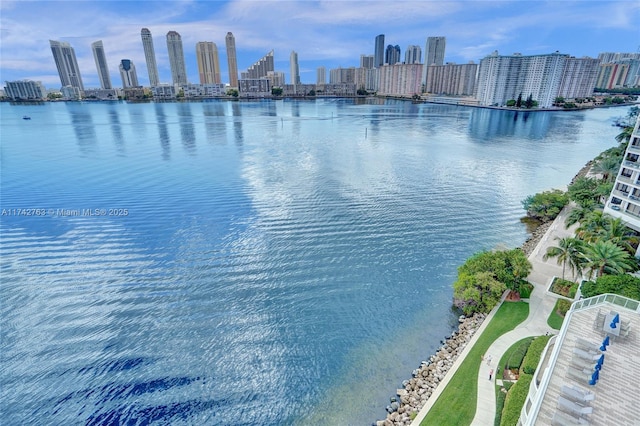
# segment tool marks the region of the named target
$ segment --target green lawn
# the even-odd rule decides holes
[[[529,313],[529,305],[524,302],[507,302],[502,304],[487,327],[456,372],[447,386],[421,424],[426,426],[435,425],[469,425],[473,419],[476,410],[478,373],[482,358],[490,346],[498,337],[511,330],[526,319]]]
[[[560,330],[561,327],[564,320],[564,317],[559,315],[557,312],[558,308],[558,304],[561,300],[558,300],[548,318],[547,323],[550,327],[556,330]]]

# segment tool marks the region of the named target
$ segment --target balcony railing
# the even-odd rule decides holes
[[[632,167],[638,169],[640,169],[640,163],[634,162],[629,160],[625,160],[624,163],[627,166]]]

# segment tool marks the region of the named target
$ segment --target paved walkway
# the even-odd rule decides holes
[[[490,360],[481,364],[478,378],[477,405],[476,414],[471,424],[475,426],[493,425],[496,412],[495,387],[495,375],[499,361],[505,351],[518,341],[526,337],[543,335],[547,333],[556,333],[547,325],[547,320],[555,304],[557,298],[547,292],[547,288],[553,276],[562,276],[562,267],[558,265],[556,259],[542,260],[548,247],[558,245],[556,237],[561,238],[574,236],[575,226],[569,229],[565,229],[565,218],[571,209],[565,208],[554,221],[528,258],[532,265],[532,270],[527,280],[535,286],[529,300],[530,309],[528,318],[514,329],[498,338],[489,348],[484,358]],[[418,426],[438,398],[464,359],[494,315],[498,308],[496,306],[485,320],[480,329],[476,332],[463,353],[456,361],[436,390],[419,413],[412,425]],[[494,374],[489,381],[489,373],[493,368]],[[565,275],[569,276],[571,272],[567,270]]]

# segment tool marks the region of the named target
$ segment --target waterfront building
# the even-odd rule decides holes
[[[374,67],[380,67],[384,65],[384,59],[385,50],[384,52],[385,34],[381,34],[376,36],[375,40],[374,53]]]
[[[237,59],[236,52],[235,39],[232,33],[228,32],[225,38],[227,58],[228,65],[229,81],[230,86],[236,88],[238,87],[238,74]]]
[[[360,67],[355,70],[355,80],[357,89],[364,89],[368,91],[376,91],[378,86],[379,68],[364,68]]]
[[[221,97],[226,95],[225,85],[222,83],[209,83],[205,84],[189,84],[182,86],[183,91],[185,98],[208,98]]]
[[[571,57],[566,59],[560,87],[557,95],[566,99],[572,99],[588,97],[592,96],[596,85],[600,60],[588,57],[580,58]]]
[[[46,99],[46,90],[40,81],[24,80],[18,81],[6,81],[5,89],[5,96],[6,96],[15,101],[22,101],[26,100],[31,101],[37,101]]]
[[[131,60],[127,59],[122,59],[119,66],[119,69],[122,81],[122,85],[123,89],[135,87],[139,87],[137,74],[135,66]]]
[[[628,144],[613,188],[604,209],[604,212],[614,217],[619,218],[630,228],[640,233],[640,117],[638,117],[635,126]]]
[[[270,87],[280,87],[282,88],[285,84],[285,74],[284,72],[276,71],[269,71],[266,78],[270,81]]]
[[[249,79],[258,79],[267,77],[268,73],[274,71],[274,51],[272,50],[258,60],[258,61],[248,68],[246,72],[241,72],[241,78],[246,80]]]
[[[300,77],[298,58],[298,54],[294,51],[292,51],[290,55],[290,80],[291,84],[301,84]]]
[[[163,84],[159,84],[159,85],[151,87],[152,94],[154,99],[160,99],[158,100],[167,99],[175,99],[177,94],[175,85]]]
[[[367,55],[361,54],[360,57],[360,68],[371,69],[375,67],[375,56],[373,55]]]
[[[104,49],[103,43],[101,40],[95,42],[91,45],[96,66],[102,90],[103,89],[112,89],[108,66]]]
[[[623,53],[603,52],[598,55],[598,60],[602,63],[612,63],[620,61],[626,59],[636,59],[640,60],[640,53]]]
[[[476,96],[480,105],[493,105],[500,106],[505,105],[508,100],[517,99],[520,95],[524,99],[531,95],[533,100],[537,101],[539,107],[549,107],[553,105],[555,99],[558,95],[565,71],[565,66],[569,55],[556,52],[552,54],[524,56],[517,53],[510,56],[501,56],[496,50],[492,54],[482,59],[479,66],[476,91]]]
[[[187,78],[186,68],[182,42],[180,34],[175,31],[169,31],[166,37],[168,53],[173,84],[183,85],[188,83]]]
[[[95,88],[93,89],[85,89],[84,94],[84,99],[97,100],[103,100],[107,101],[114,100],[118,100],[122,93],[120,89],[116,88],[109,89]]]
[[[340,68],[332,69],[331,68],[330,72],[329,84],[342,84],[344,83],[349,84],[356,84],[356,67],[343,68],[339,67]]]
[[[239,96],[246,98],[262,98],[271,96],[271,88],[270,81],[265,78],[249,78],[247,79],[241,79],[238,81],[239,87]]]
[[[212,42],[198,42],[196,45],[196,54],[200,84],[210,84],[221,83],[221,76],[220,71],[218,50],[216,44]]]
[[[625,58],[608,63],[601,63],[597,79],[596,87],[603,89],[615,89],[629,87],[638,87],[640,84],[640,59],[630,58]]]
[[[298,97],[309,96],[312,91],[316,91],[316,84],[301,84],[303,83],[295,85],[291,84],[286,84],[282,86],[283,90],[283,96],[292,97]]]
[[[393,65],[400,62],[401,53],[401,49],[398,45],[392,46],[393,45],[388,45],[386,50],[385,53],[385,64],[392,65]]]
[[[326,84],[326,71],[325,67],[322,66],[317,68],[317,73],[316,84],[318,85],[322,85]]]
[[[149,78],[149,85],[153,87],[160,84],[158,71],[153,40],[150,30],[146,28],[142,28],[141,35],[145,57],[146,64]]]
[[[420,93],[422,72],[423,64],[396,64],[394,65],[385,65],[379,69],[379,80],[377,94],[385,96],[394,96],[409,97]]]
[[[84,88],[77,61],[74,49],[73,49],[69,43],[59,41],[49,40],[52,52],[60,78],[62,87],[69,86],[79,89],[77,90],[80,92],[84,91]]]
[[[437,36],[433,37],[428,37],[425,46],[425,55],[422,79],[422,84],[426,85],[428,69],[430,65],[443,65],[444,61],[446,42],[446,38],[443,36]]]
[[[80,88],[73,86],[70,85],[66,86],[62,86],[60,90],[61,93],[64,100],[81,100],[84,94],[84,90],[80,91],[82,90]]]
[[[475,94],[475,87],[478,65],[472,62],[465,64],[448,63],[444,65],[430,65],[426,83],[424,88],[424,92],[434,94],[456,96],[469,96]]]
[[[640,373],[640,344],[636,336],[640,328],[640,302],[618,295],[605,294],[575,301],[565,317],[558,335],[551,338],[543,352],[529,387],[529,391],[518,422],[519,426],[537,426],[575,424],[608,425],[636,425],[640,415],[640,406],[636,392]],[[619,321],[614,329],[610,324],[617,313]],[[606,337],[609,344],[605,345]]]
[[[136,87],[129,87],[122,90],[122,95],[125,100],[132,101],[140,101],[145,99],[145,90],[141,85]]]
[[[419,46],[415,45],[409,45],[405,53],[405,61],[403,61],[407,64],[417,64],[421,63],[422,56],[421,55],[421,49]]]
[[[319,96],[342,97],[354,97],[356,94],[356,85],[352,83],[339,83],[331,84],[331,83],[323,86],[322,93],[319,93]]]

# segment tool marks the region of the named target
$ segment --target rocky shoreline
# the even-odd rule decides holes
[[[385,408],[388,413],[386,419],[375,422],[375,426],[408,426],[432,394],[485,319],[486,314],[475,314],[471,317],[460,316],[459,320],[460,324],[458,330],[445,340],[439,350],[426,361],[422,361],[420,367],[413,371],[412,378],[403,382],[403,388],[397,390],[397,397],[391,397],[391,403]],[[552,224],[553,220],[541,224],[532,232],[530,237],[520,247],[527,256],[531,254]],[[578,178],[587,175],[594,161],[590,161],[573,177],[571,184]]]

